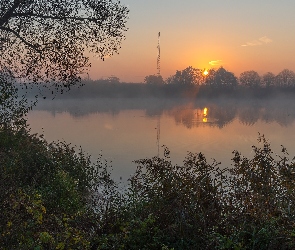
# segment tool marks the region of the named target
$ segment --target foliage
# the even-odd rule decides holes
[[[92,52],[102,59],[112,55],[117,52],[124,38],[124,34],[129,10],[117,1],[107,0],[106,1],[94,0],[86,1],[74,0],[68,1],[62,0],[6,0],[0,2],[0,71],[6,68],[16,77],[20,79],[24,79],[23,83],[45,83],[46,86],[51,85],[58,91],[68,88],[72,85],[80,81],[81,74],[85,73],[90,64],[87,52]]]
[[[169,159],[169,150],[164,148],[164,158],[157,157],[135,161],[138,165],[137,170],[130,180],[130,186],[119,202],[124,205],[117,211],[117,219],[107,226],[106,230],[102,237],[98,237],[96,241],[98,249],[160,249],[165,247],[175,249],[293,249],[295,245],[294,232],[294,171],[295,163],[287,158],[287,151],[283,147],[283,156],[275,156],[271,150],[270,145],[264,137],[260,135],[259,140],[263,147],[253,147],[255,154],[252,159],[243,158],[240,153],[234,150],[233,167],[228,169],[220,170],[217,163],[208,164],[203,154],[189,153],[182,166],[173,166]]]
[[[70,1],[51,0],[45,1],[23,0],[6,0],[0,2],[0,141],[0,235],[1,249],[90,249],[94,223],[99,223],[99,216],[95,215],[94,203],[102,205],[106,210],[108,202],[100,201],[101,197],[97,195],[99,190],[105,186],[102,193],[108,195],[111,183],[103,165],[91,164],[88,156],[65,143],[47,143],[42,136],[31,135],[26,123],[25,116],[34,103],[29,104],[24,96],[20,97],[17,86],[21,84],[27,88],[28,84],[42,84],[53,91],[62,92],[79,82],[89,66],[88,52],[93,52],[102,59],[112,55],[117,52],[124,37],[128,15],[128,9],[119,2],[110,0]]]
[[[9,127],[0,130],[0,208],[1,212],[0,219],[0,235],[1,249],[88,249],[90,245],[92,230],[94,223],[92,219],[95,213],[92,204],[98,186],[102,186],[108,182],[108,176],[104,174],[104,166],[97,164],[91,164],[88,156],[84,155],[82,150],[78,151],[67,144],[61,142],[48,144],[43,138],[32,135],[25,129],[16,130]]]
[[[287,158],[286,148],[282,148],[283,156],[279,156],[277,160],[275,159],[269,143],[263,136],[259,136],[259,140],[262,144],[261,148],[252,146],[255,154],[251,160],[241,156],[237,151],[234,151],[234,167],[229,170],[230,174],[228,180],[229,185],[224,200],[226,210],[226,230],[228,230],[226,238],[222,237],[233,248],[234,245],[242,247],[236,249],[292,249],[294,246],[294,238],[290,237],[292,233],[294,224],[294,197],[286,194],[294,194],[294,185],[290,185],[290,180],[294,181],[292,174],[295,164]]]
[[[24,117],[26,114],[35,103],[35,102],[29,103],[23,94],[23,96],[19,97],[19,92],[14,79],[8,72],[0,72],[0,108],[1,106],[0,113],[0,128],[8,126],[21,127],[25,126],[25,119]]]

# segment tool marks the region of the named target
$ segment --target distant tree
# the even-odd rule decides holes
[[[276,77],[276,85],[278,86],[282,86],[286,87],[295,86],[295,73],[293,71],[286,69],[285,69],[279,73]]]
[[[167,79],[167,83],[170,84],[190,85],[201,85],[204,81],[204,76],[202,72],[202,70],[194,68],[191,66],[190,66],[185,69],[181,71],[176,71],[175,75],[171,76]]]
[[[168,83],[166,84],[182,84],[182,74],[181,76],[182,72],[178,70],[177,70],[175,74],[176,75],[173,75],[167,78],[166,82]]]
[[[108,83],[112,83],[115,84],[120,83],[120,79],[118,77],[114,76],[111,76],[107,78]]]
[[[165,84],[165,83],[162,76],[160,75],[148,75],[150,76],[146,76],[144,80],[144,83],[149,84],[160,85]]]
[[[209,70],[205,81],[206,85],[215,86],[237,86],[238,82],[237,79],[234,74],[226,70],[222,67],[219,68],[219,69],[215,71],[214,69]]]
[[[252,71],[246,71],[242,73],[241,74],[239,80],[241,85],[251,87],[256,87],[261,85],[261,77],[259,75],[256,71],[250,70]]]
[[[276,81],[276,77],[273,73],[269,72],[265,73],[262,77],[261,82],[263,86],[267,87],[274,86]]]
[[[72,85],[80,81],[81,74],[85,73],[90,65],[89,61],[88,52],[92,52],[102,59],[117,52],[124,37],[128,15],[128,8],[120,4],[120,2],[109,0],[68,0],[0,0],[0,71],[3,69],[8,70],[13,76],[24,80],[24,83],[40,82],[49,83],[57,90],[68,88]]]
[[[212,68],[212,69],[207,70],[208,74],[207,72],[207,75],[204,76],[204,84],[206,85],[210,85],[214,84],[214,80],[216,72],[216,70]]]

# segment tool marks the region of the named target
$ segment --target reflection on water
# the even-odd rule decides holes
[[[267,123],[275,122],[283,126],[291,125],[295,119],[295,111],[294,113],[295,104],[293,101],[275,102],[261,102],[257,101],[248,103],[242,102],[230,103],[206,103],[207,106],[203,108],[197,105],[190,104],[182,105],[166,111],[164,112],[174,117],[176,124],[180,124],[185,126],[188,128],[203,126],[211,126],[215,126],[219,128],[222,128],[233,121],[234,119],[238,119],[243,124],[251,126],[260,120]]]
[[[205,107],[203,113],[203,122],[207,123],[208,121],[207,115],[208,113],[208,108]]]
[[[78,99],[56,100],[42,100],[34,110],[45,110],[54,114],[62,112],[67,112],[76,117],[83,117],[95,113],[107,113],[115,116],[125,110],[145,110],[146,117],[152,117],[165,114],[173,117],[177,125],[183,125],[188,128],[203,126],[214,126],[222,128],[237,118],[242,124],[249,125],[253,125],[259,120],[268,123],[275,122],[283,126],[287,126],[293,123],[295,119],[295,103],[292,99],[270,100],[261,100],[255,99],[239,101],[240,100],[211,100],[189,101],[181,99],[140,99],[133,98],[129,99]]]
[[[258,132],[263,133],[270,141],[275,152],[279,152],[281,143],[289,150],[291,156],[295,147],[295,135],[294,131],[295,125],[295,104],[293,100],[285,99],[273,101],[267,100],[201,100],[191,101],[180,99],[97,99],[47,100],[40,102],[37,106],[29,115],[28,119],[33,132],[44,133],[47,140],[64,140],[75,145],[80,145],[95,158],[102,154],[104,158],[112,162],[117,176],[121,176],[126,179],[134,172],[135,166],[132,162],[134,160],[163,154],[162,144],[168,146],[171,152],[171,156],[174,163],[181,164],[188,151],[204,153],[210,163],[211,158],[221,161],[224,166],[230,166],[233,150],[238,150],[248,157],[253,154],[251,146],[257,144]]]

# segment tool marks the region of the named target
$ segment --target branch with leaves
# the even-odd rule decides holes
[[[48,86],[51,85],[58,91],[67,88],[80,81],[81,75],[87,72],[88,68],[91,66],[89,62],[89,52],[93,53],[99,58],[103,59],[117,53],[125,37],[126,27],[129,11],[127,7],[114,0],[9,0],[2,0],[0,4],[0,69],[8,69],[16,77],[26,82],[44,83]]]

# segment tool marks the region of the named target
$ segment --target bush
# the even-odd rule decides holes
[[[164,158],[157,157],[135,161],[138,165],[137,170],[130,180],[130,184],[126,192],[110,206],[109,211],[113,219],[111,223],[105,224],[104,233],[97,236],[96,243],[97,249],[159,249],[163,248],[180,249],[295,249],[294,216],[294,171],[295,163],[289,160],[286,149],[282,148],[283,156],[274,155],[267,140],[261,135],[258,140],[263,144],[261,148],[253,147],[255,154],[252,159],[245,158],[238,152],[234,150],[233,167],[221,170],[216,162],[208,164],[204,155],[189,153],[182,166],[173,166],[169,159],[169,150],[165,148]]]
[[[90,247],[91,237],[95,214],[90,200],[99,185],[108,177],[101,173],[102,166],[91,164],[88,156],[84,155],[82,150],[78,151],[66,144],[61,142],[48,144],[43,138],[36,135],[32,135],[25,129],[16,130],[9,127],[0,130],[0,211],[0,233],[1,249],[86,249]]]

